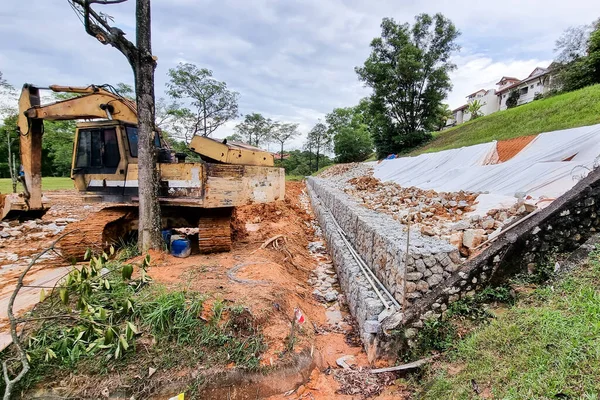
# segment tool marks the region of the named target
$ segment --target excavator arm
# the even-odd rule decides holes
[[[36,212],[43,213],[47,208],[42,200],[41,169],[43,125],[44,120],[56,121],[61,120],[94,119],[114,119],[137,125],[137,115],[135,103],[123,97],[97,86],[79,87],[62,86],[54,85],[47,88],[36,87],[30,84],[24,84],[19,100],[18,129],[20,136],[20,156],[23,175],[21,179],[24,189],[23,194],[3,196],[2,220],[11,214],[18,214],[24,212]],[[46,89],[56,92],[77,94],[78,96],[48,104],[42,106],[40,93],[42,89]]]

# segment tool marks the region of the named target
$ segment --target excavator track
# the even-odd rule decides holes
[[[204,254],[230,251],[232,246],[231,231],[231,210],[225,210],[224,212],[214,215],[204,217],[200,217],[199,222],[198,244],[200,253]]]
[[[66,232],[73,232],[66,235],[58,244],[63,257],[72,261],[82,261],[87,250],[89,249],[93,252],[100,252],[104,251],[126,234],[128,230],[127,225],[128,217],[132,212],[126,207],[119,207],[111,208],[109,207],[101,210],[91,215],[87,218],[83,220],[69,225]]]

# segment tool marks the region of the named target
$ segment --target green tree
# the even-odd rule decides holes
[[[333,147],[336,157],[336,161],[342,163],[363,161],[371,155],[373,146],[366,121],[364,113],[366,110],[359,104],[358,106],[345,108],[338,108],[326,115],[325,120],[328,125],[329,134],[333,137]]]
[[[283,160],[284,152],[284,144],[290,142],[288,141],[298,136],[300,133],[298,130],[298,124],[294,123],[275,123],[272,130],[270,140],[280,145],[280,159]]]
[[[122,82],[120,82],[116,84],[115,89],[116,90],[118,94],[130,100],[135,101],[135,92],[134,88],[130,85]]]
[[[276,160],[276,165],[283,167],[287,175],[303,176],[310,175],[313,170],[311,166],[311,161],[314,157],[313,154],[305,150],[292,150],[288,152],[288,157],[282,160]],[[321,167],[327,166],[332,164],[334,160],[324,155],[320,155],[320,163]]]
[[[512,90],[509,94],[506,103],[507,108],[513,108],[517,106],[520,95],[518,90]]]
[[[397,129],[387,130],[385,134],[393,135],[389,141],[395,151],[407,150],[407,145],[426,141],[438,123],[438,108],[452,86],[450,80],[449,73],[456,68],[450,61],[450,55],[460,47],[454,42],[460,33],[451,21],[440,14],[433,15],[421,14],[415,17],[415,22],[411,27],[408,23],[399,24],[390,18],[384,18],[381,24],[382,34],[371,41],[371,53],[362,67],[357,67],[356,71],[361,81],[373,89],[375,99],[383,104],[380,111],[389,117]],[[397,138],[398,135],[410,136],[410,138]]]
[[[181,63],[176,67],[168,70],[169,79],[167,93],[175,99],[183,100],[190,103],[191,109],[181,105],[177,118],[182,118],[184,124],[192,123],[190,127],[192,136],[198,134],[205,136],[209,136],[217,129],[228,121],[234,119],[238,116],[238,93],[228,89],[226,83],[213,78],[213,72],[205,68],[200,69],[195,65],[188,63]],[[191,115],[194,121],[189,120]]]
[[[594,23],[594,29],[591,33],[588,42],[588,56],[590,68],[593,78],[594,83],[600,83],[600,19]]]
[[[261,143],[267,142],[271,139],[271,135],[274,129],[274,124],[272,120],[266,118],[259,113],[252,113],[244,116],[244,120],[236,125],[235,130],[237,134],[241,136],[246,143],[253,146],[259,147]]]
[[[556,42],[555,50],[558,54],[553,65],[554,69],[553,85],[556,90],[566,92],[576,90],[593,84],[600,83],[600,18],[591,24],[567,28]]]
[[[485,104],[478,100],[474,100],[468,104],[466,111],[471,115],[471,119],[473,120],[478,118],[482,116],[481,109],[484,105]]]
[[[76,121],[53,121],[44,123],[43,157],[42,162],[42,172],[43,176],[70,176],[74,143],[74,138],[76,127]]]
[[[439,131],[443,129],[446,125],[449,119],[453,118],[453,114],[451,110],[448,105],[449,104],[442,103],[438,108],[438,121],[437,130]]]
[[[19,151],[19,139],[17,133],[17,117],[16,112],[4,118],[0,127],[0,178],[10,178],[9,163],[9,152],[8,148],[9,144],[9,136],[11,140],[10,143],[11,153],[15,155],[17,169],[20,164],[18,159]]]
[[[319,170],[320,161],[323,153],[332,149],[332,143],[333,139],[331,131],[328,130],[326,125],[322,122],[318,122],[311,130],[308,134],[307,141],[307,147],[312,154],[314,152],[316,163],[315,171]],[[323,166],[322,162],[320,166]]]

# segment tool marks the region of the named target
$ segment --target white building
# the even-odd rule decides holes
[[[464,105],[452,111],[453,113],[453,120],[454,124],[460,124],[471,119],[471,115],[467,110],[468,106],[475,100],[479,101],[482,105],[480,112],[481,115],[488,115],[494,112],[498,111],[498,98],[495,89],[485,90],[486,89],[481,89],[467,96],[467,104]]]
[[[512,91],[518,91],[519,95],[517,105],[528,103],[535,99],[536,94],[545,94],[549,89],[550,78],[551,76],[548,68],[537,67],[532,71],[528,77],[520,81],[504,86],[500,89],[497,92],[499,99],[499,109],[504,110],[507,108],[506,101]]]
[[[534,101],[536,94],[544,94],[549,90],[551,77],[550,68],[537,67],[530,73],[528,77],[522,80],[512,77],[503,76],[496,84],[499,88],[490,90],[481,89],[467,96],[467,103],[452,111],[454,117],[449,120],[447,126],[459,124],[466,122],[471,119],[471,115],[467,111],[469,104],[476,100],[480,101],[484,105],[480,110],[482,115],[488,115],[500,110],[506,110],[506,101],[512,91],[517,90],[519,94],[518,105]]]

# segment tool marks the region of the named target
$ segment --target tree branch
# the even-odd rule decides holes
[[[118,4],[127,0],[69,0],[72,4],[76,4],[83,9],[84,25],[86,31],[89,35],[94,37],[104,45],[109,44],[119,50],[127,59],[132,66],[136,63],[138,56],[138,51],[136,46],[124,37],[124,32],[118,28],[110,26],[103,18],[89,6],[94,3],[101,4]]]
[[[86,1],[90,4],[101,4],[105,5],[109,4],[114,4],[123,3],[127,1],[128,0],[88,0]]]
[[[29,271],[42,256],[48,252],[54,249],[57,243],[66,236],[73,232],[73,231],[64,234],[52,243],[50,247],[47,248],[33,258],[18,278],[17,284],[8,302],[8,317],[10,324],[11,339],[18,351],[22,367],[21,371],[19,373],[15,378],[11,380],[8,374],[8,367],[6,359],[2,364],[3,374],[5,385],[4,400],[10,400],[14,385],[20,381],[30,369],[30,365],[26,353],[21,344],[18,336],[17,329],[18,320],[14,317],[13,309],[14,303],[20,290],[24,285],[23,281],[26,275]]]

